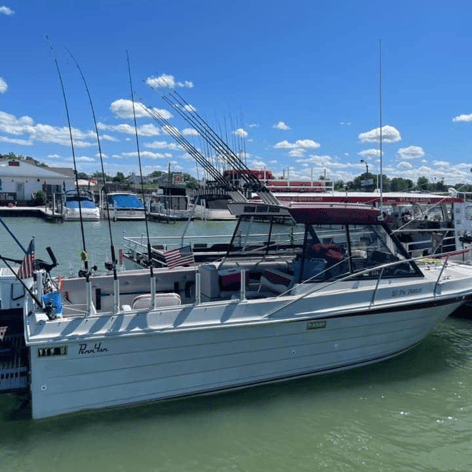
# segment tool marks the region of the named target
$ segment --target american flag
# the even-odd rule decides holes
[[[181,248],[170,250],[164,253],[167,266],[171,269],[179,266],[190,265],[195,265],[194,256],[190,245]]]
[[[24,279],[33,277],[34,253],[34,239],[32,239],[28,247],[27,251],[19,269],[18,276],[20,279]]]

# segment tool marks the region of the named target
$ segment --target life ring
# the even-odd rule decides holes
[[[55,285],[58,291],[62,291],[63,285],[63,276],[59,274],[58,274],[55,279]]]

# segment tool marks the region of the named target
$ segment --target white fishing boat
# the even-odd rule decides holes
[[[68,191],[64,194],[63,207],[63,217],[64,221],[79,221],[82,217],[82,220],[99,220],[101,216],[99,207],[96,205],[93,194],[90,190],[82,189],[78,190],[74,189]]]
[[[239,219],[233,237],[222,259],[193,264],[194,256],[188,247],[173,250],[172,266],[155,269],[152,280],[148,270],[124,272],[114,275],[64,279],[60,290],[47,294],[48,302],[42,302],[44,271],[36,273],[35,291],[28,295],[24,311],[24,341],[28,354],[32,418],[42,418],[89,409],[96,409],[219,391],[305,376],[345,370],[384,360],[405,352],[420,342],[440,323],[472,296],[472,267],[445,259],[442,264],[425,262],[421,265],[410,259],[404,248],[384,223],[378,210],[366,206],[346,204],[300,204],[287,207],[253,203],[231,204],[231,210]]]
[[[145,209],[143,203],[136,194],[124,192],[110,192],[112,193],[107,193],[102,203],[102,213],[105,218],[110,217],[113,221],[124,220],[145,220]]]

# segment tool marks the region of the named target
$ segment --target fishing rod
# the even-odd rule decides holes
[[[140,175],[141,190],[143,198],[143,202],[145,215],[145,224],[147,241],[148,259],[148,265],[149,263],[151,281],[152,285],[151,294],[154,307],[155,291],[155,282],[153,270],[152,251],[150,240],[148,218],[149,220],[149,215],[146,207],[144,187],[142,167],[141,157],[139,143],[137,123],[135,106],[134,93],[132,82],[130,63],[128,50],[126,51],[127,61],[128,66],[129,80],[133,113],[135,132],[137,151]]]
[[[234,153],[220,137],[200,116],[193,107],[174,91],[178,98],[174,97],[172,101],[168,96],[160,93],[157,89],[153,88],[169,106],[170,106],[196,130],[199,134],[217,153],[223,160],[228,161],[233,168],[239,168],[240,164],[235,157]],[[248,177],[253,179],[252,184],[257,186],[257,181],[254,176],[250,175]],[[233,155],[236,159],[234,161]]]
[[[205,138],[213,149],[236,170],[240,172],[241,178],[246,181],[248,186],[259,194],[265,203],[279,205],[278,200],[241,160],[227,144],[208,124],[196,111],[191,105],[187,102],[174,90],[173,93],[169,93],[167,96],[160,94],[164,101],[170,105],[185,120]]]
[[[54,58],[61,86],[65,108],[68,124],[74,168],[76,189],[79,202],[79,214],[83,249],[80,254],[81,261],[84,263],[84,271],[79,271],[79,276],[85,276],[87,282],[89,282],[90,272],[88,262],[88,256],[86,248],[85,236],[79,190],[78,175],[75,152],[69,112],[65,90],[63,81],[55,51],[54,50],[48,36],[46,35],[47,40]]]
[[[86,90],[88,97],[94,123],[97,140],[103,183],[103,189],[106,201],[108,204],[108,196],[106,182],[101,144],[96,117],[92,100],[88,85],[84,75],[77,61],[70,51],[66,47],[66,49],[75,63],[80,74]],[[109,205],[107,204],[106,206],[110,244],[111,256],[111,268],[113,272],[113,277],[116,282],[117,279],[117,272],[116,268],[117,262],[115,249],[112,232]],[[110,266],[105,268],[110,269]]]
[[[185,139],[177,129],[173,126],[156,110],[143,103],[142,105],[155,121],[157,121],[169,135],[175,139],[203,168],[223,188],[234,193],[239,193],[239,190],[234,185],[227,181],[215,167],[189,142]],[[242,201],[241,198],[238,199]]]

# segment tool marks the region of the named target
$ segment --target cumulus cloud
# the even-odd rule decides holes
[[[168,153],[156,153],[149,151],[142,151],[144,152],[140,152],[140,156],[144,158],[153,159],[167,159],[172,157],[172,154]],[[138,157],[138,155],[137,151],[135,152],[129,152],[123,153],[120,157],[124,158],[129,157]]]
[[[110,106],[110,110],[115,116],[119,118],[130,119],[134,119],[133,106],[133,101],[124,99],[120,99],[113,102]],[[173,116],[170,112],[164,109],[159,109],[146,106],[138,102],[134,102],[134,106],[136,118],[150,118],[152,115],[148,112],[147,108],[150,108],[150,110],[155,112],[162,118],[167,120],[172,118]]]
[[[1,77],[0,78],[0,93],[4,93],[8,90],[8,86],[5,80]]]
[[[193,82],[189,81],[185,81],[181,82],[176,80],[172,75],[167,74],[163,74],[157,77],[151,76],[146,79],[145,83],[152,88],[171,88],[173,89],[177,87],[184,88],[193,88],[194,86]]]
[[[415,159],[423,157],[425,153],[422,147],[416,146],[410,146],[405,148],[401,148],[397,151],[397,155],[402,159],[411,160],[411,159]]]
[[[4,14],[10,16],[14,14],[14,11],[10,9],[11,8],[5,6],[1,6],[0,9],[0,14]]]
[[[433,163],[435,167],[449,167],[450,165],[450,163],[446,161],[438,161],[434,160]]]
[[[362,157],[369,157],[376,158],[380,157],[380,153],[381,154],[379,149],[367,149],[369,150],[364,150],[359,152],[358,155],[360,155]]]
[[[175,143],[169,143],[165,141],[154,141],[150,143],[145,143],[144,146],[151,149],[161,149],[178,150],[182,150],[181,146]]]
[[[199,136],[199,132],[196,130],[192,128],[186,128],[182,130],[182,135],[187,136]]]
[[[403,161],[399,163],[397,167],[401,169],[412,169],[413,167],[413,165],[412,164],[408,162]]]
[[[331,156],[327,155],[312,155],[307,158],[303,159],[299,159],[298,158],[297,163],[304,164],[317,164],[321,166],[329,165],[334,164],[333,159]]]
[[[29,135],[27,139],[23,139],[12,141],[13,138],[4,137],[4,142],[9,142],[24,145],[30,145],[35,142],[52,143],[68,146],[71,146],[69,127],[55,127],[50,125],[40,124],[34,124],[34,120],[30,117],[26,116],[18,118],[13,115],[0,111],[0,132],[14,136]],[[92,131],[84,132],[76,128],[72,128],[72,134],[74,142],[74,146],[79,147],[88,147],[94,144],[86,141],[89,139],[96,139],[96,134]]]
[[[102,123],[97,124],[98,129],[105,131],[117,132],[118,133],[134,135],[136,132],[135,127],[128,124],[109,125]],[[137,127],[138,135],[145,136],[157,136],[161,134],[161,130],[152,124],[148,124]]]
[[[274,149],[293,149],[300,148],[304,149],[313,148],[319,148],[320,144],[312,140],[304,139],[306,140],[298,140],[294,143],[291,143],[286,140],[280,142],[273,145]]]
[[[401,141],[401,136],[399,131],[395,128],[391,126],[387,125],[382,128],[382,141],[387,143],[391,143]],[[380,142],[380,128],[376,128],[367,132],[359,134],[359,138],[361,142]]]
[[[238,129],[232,132],[235,135],[242,138],[246,138],[248,136],[248,132],[241,128]]]
[[[287,130],[292,129],[289,126],[282,121],[280,121],[274,125],[272,126],[275,128],[281,130]]]
[[[471,122],[472,120],[472,114],[467,114],[469,115],[463,114],[462,114],[453,118],[452,122]]]

